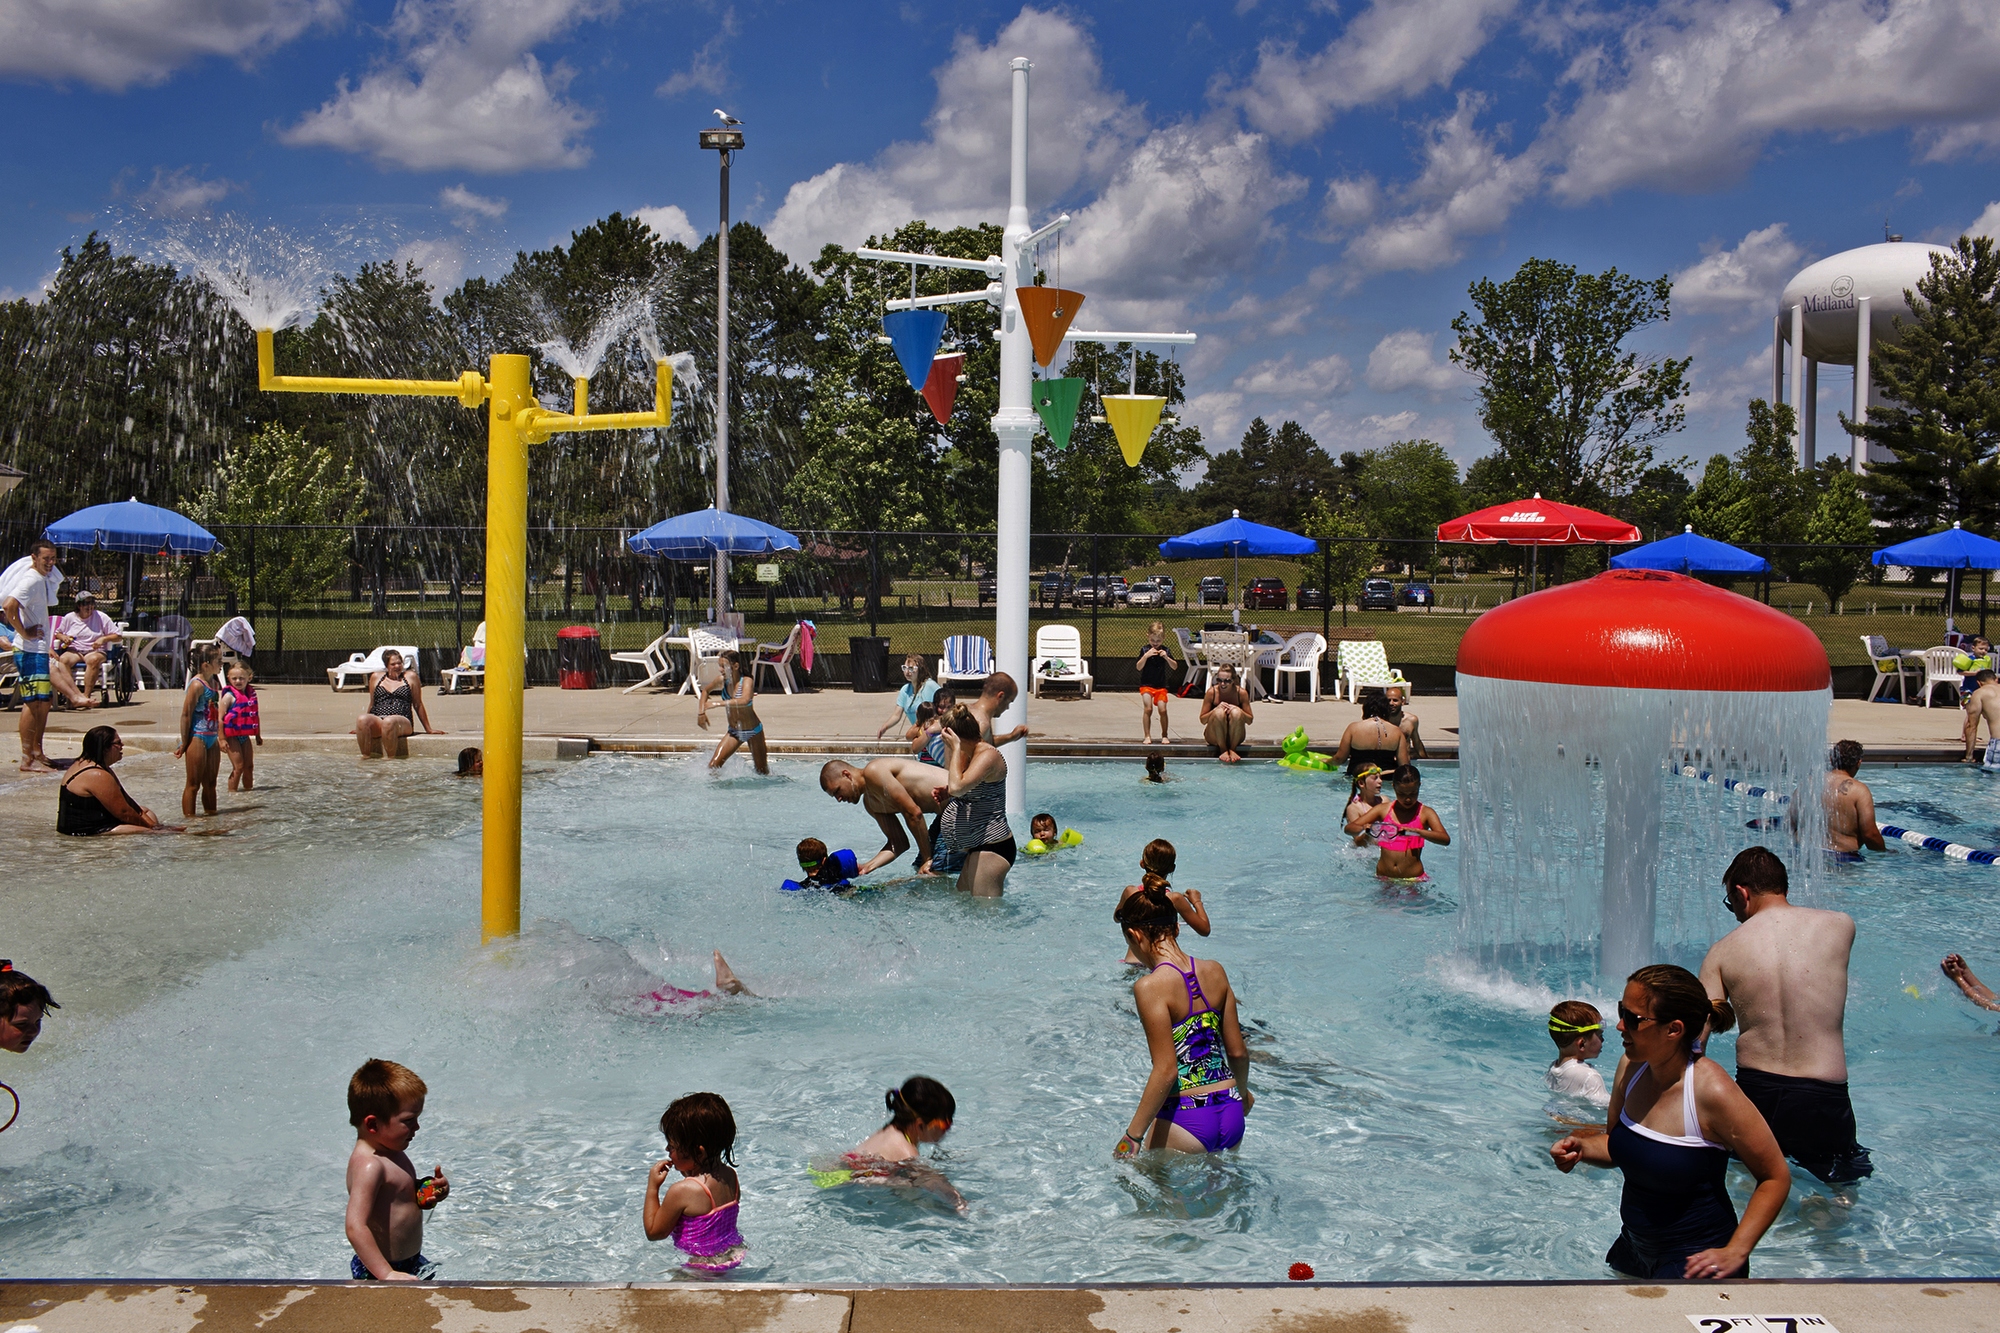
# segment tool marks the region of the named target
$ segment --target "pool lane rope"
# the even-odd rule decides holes
[[[1881,824],[1880,829],[1883,834],[1915,849],[1939,853],[1949,859],[1984,865],[2000,865],[2000,848],[1980,849],[1888,824]],[[1790,798],[1767,789],[1747,784],[1735,779],[1723,778],[1691,766],[1680,767],[1683,775],[1779,805],[1788,804]]]

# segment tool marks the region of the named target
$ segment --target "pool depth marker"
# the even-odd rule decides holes
[[[1026,723],[1029,692],[1029,566],[1031,447],[1040,419],[1033,406],[1031,364],[1036,353],[1017,292],[1033,286],[1032,257],[1038,244],[1056,235],[1072,219],[1065,213],[1038,230],[1030,229],[1027,199],[1028,77],[1031,61],[1018,57],[1009,62],[1012,75],[1010,194],[1001,255],[978,260],[861,248],[852,252],[862,259],[909,264],[916,266],[947,267],[983,272],[990,282],[979,291],[888,301],[891,312],[984,301],[1000,308],[999,404],[991,423],[999,444],[996,559],[996,665],[1017,682],[1016,699],[994,723],[997,731]],[[1013,821],[1026,818],[1026,751],[1023,739],[1007,747],[1007,814]],[[1062,342],[1194,344],[1195,333],[1120,333],[1067,330]]]

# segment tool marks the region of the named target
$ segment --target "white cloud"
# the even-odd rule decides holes
[[[572,72],[561,64],[545,68],[532,47],[615,7],[615,0],[400,0],[390,28],[400,45],[400,55],[352,84],[343,79],[335,96],[279,136],[292,146],[322,146],[369,156],[380,165],[419,170],[458,168],[491,173],[583,165],[591,154],[580,138],[594,121],[592,113],[563,97]]]
[[[1224,448],[1240,434],[1250,418],[1250,414],[1244,407],[1244,395],[1231,391],[1208,391],[1191,395],[1178,410],[1182,420],[1200,429],[1204,440],[1213,448]]]
[[[1562,168],[1552,188],[1572,202],[1595,198],[1635,184],[1678,189],[1709,189],[1748,170],[1772,135],[1814,132],[1843,134],[1916,127],[1934,157],[1992,142],[1991,128],[2000,122],[2000,30],[1990,0],[1829,0],[1781,6],[1769,0],[1701,0],[1663,7],[1625,29],[1621,50],[1594,67],[1577,67],[1580,95],[1547,136]]]
[[[735,16],[733,10],[725,12],[721,26],[714,37],[694,52],[688,68],[671,75],[656,88],[656,95],[667,98],[675,98],[693,90],[720,95],[728,85],[728,68],[722,57],[724,47],[737,30]]]
[[[1407,329],[1386,335],[1370,353],[1365,372],[1367,386],[1379,392],[1394,392],[1416,388],[1436,393],[1448,391],[1465,383],[1462,373],[1448,362],[1439,362],[1434,353],[1435,335],[1415,329]]]
[[[460,184],[440,190],[439,196],[440,204],[455,215],[455,219],[461,227],[469,229],[484,221],[496,221],[504,217],[509,209],[508,199],[482,196]]]
[[[1358,424],[1360,433],[1375,443],[1387,443],[1395,440],[1411,438],[1411,427],[1419,421],[1420,414],[1412,409],[1392,414],[1373,414],[1363,417]]]
[[[203,179],[190,168],[171,169],[156,168],[149,184],[134,196],[135,201],[157,217],[184,218],[206,214],[213,205],[231,193],[243,188],[239,183],[223,179]]]
[[[1973,236],[1984,236],[2000,240],[2000,200],[1988,204],[1979,217],[1966,228],[1965,234]]]
[[[1363,272],[1426,271],[1450,264],[1462,256],[1464,237],[1489,233],[1502,227],[1516,206],[1540,187],[1540,169],[1533,150],[1510,158],[1497,145],[1496,138],[1479,130],[1475,122],[1484,99],[1463,93],[1453,114],[1427,125],[1423,170],[1415,180],[1395,188],[1389,196],[1401,213],[1373,222],[1349,243],[1345,254],[1350,265]]]
[[[344,14],[345,0],[70,0],[9,0],[0,6],[0,74],[57,82],[76,81],[113,91],[162,82],[178,68],[209,56],[249,61],[289,42],[311,27]]]
[[[422,270],[425,281],[430,285],[434,302],[439,302],[462,283],[469,265],[469,257],[460,241],[451,237],[412,240],[398,248],[394,256],[394,264],[414,263]]]
[[[1302,365],[1296,362],[1294,354],[1288,352],[1276,361],[1268,361],[1246,370],[1236,377],[1232,388],[1245,395],[1313,403],[1344,394],[1350,389],[1352,381],[1351,365],[1339,354],[1330,354]]]
[[[1143,119],[1121,94],[1106,87],[1095,41],[1068,16],[1025,8],[985,47],[967,34],[956,39],[952,58],[934,72],[939,92],[921,141],[893,143],[868,164],[841,163],[791,187],[766,231],[774,244],[801,264],[815,259],[824,243],[854,245],[918,217],[942,227],[1004,221],[1010,129],[1011,72],[1008,59],[1026,53],[1035,63],[1030,75],[1034,138],[1028,194],[1038,208],[1106,183],[1143,132]]]
[[[690,247],[698,245],[702,238],[684,210],[678,206],[665,205],[656,207],[643,207],[633,211],[633,215],[648,226],[658,236],[665,241],[675,241]]]
[[[1787,235],[1787,225],[1781,222],[1747,233],[1734,248],[1709,247],[1703,259],[1673,275],[1673,303],[1678,310],[1690,313],[1743,310],[1747,306],[1767,315],[1786,281],[1796,272],[1806,252]]]
[[[1301,57],[1292,46],[1265,44],[1248,84],[1228,94],[1255,127],[1281,140],[1299,140],[1316,136],[1337,111],[1413,96],[1434,87],[1448,86],[1461,68],[1486,44],[1497,21],[1513,11],[1516,0],[1377,0],[1319,53]]]
[[[1328,226],[1336,231],[1348,230],[1372,220],[1382,209],[1382,192],[1378,182],[1373,175],[1329,180],[1322,214]]]

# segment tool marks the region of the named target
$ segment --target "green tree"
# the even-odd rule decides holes
[[[1360,501],[1358,512],[1366,515],[1372,535],[1402,543],[1391,551],[1397,563],[1435,568],[1437,527],[1460,512],[1461,490],[1457,465],[1440,445],[1428,440],[1406,440],[1366,452],[1359,481]]]
[[[1184,401],[1184,382],[1178,362],[1146,352],[1138,353],[1136,388],[1141,394],[1159,394],[1167,399],[1165,410],[1136,467],[1128,465],[1109,425],[1093,419],[1103,415],[1101,392],[1124,393],[1132,382],[1130,345],[1074,344],[1061,373],[1089,381],[1067,451],[1055,449],[1045,433],[1036,437],[1033,509],[1036,529],[1046,532],[1161,532],[1177,524],[1180,474],[1206,456],[1198,429],[1178,422],[1174,414]],[[1107,568],[1116,555],[1142,556],[1140,552],[1099,552]]]
[[[351,524],[361,519],[364,484],[351,467],[340,462],[331,447],[311,445],[301,434],[274,423],[236,442],[215,469],[213,480],[200,494],[187,498],[188,512],[203,526],[295,525],[279,531],[259,531],[253,539],[246,533],[208,561],[208,567],[246,601],[252,588],[276,609],[277,625],[273,651],[282,651],[284,610],[315,599],[347,566],[348,535],[337,527],[313,526]]]
[[[1991,520],[2000,491],[1994,455],[2000,447],[2000,252],[1990,238],[1961,236],[1949,252],[1932,254],[1930,270],[1909,296],[1913,319],[1898,322],[1900,341],[1877,344],[1870,359],[1874,378],[1888,404],[1870,410],[1865,427],[1841,417],[1844,427],[1893,452],[1894,459],[1873,465],[1860,486],[1895,533],[1914,536],[1956,521]]]
[[[1658,540],[1682,531],[1688,502],[1693,488],[1686,476],[1679,468],[1661,465],[1648,469],[1633,488],[1615,507],[1617,514],[1638,527],[1647,540]]]
[[[1478,377],[1481,421],[1498,446],[1499,468],[1518,496],[1535,492],[1566,503],[1601,504],[1628,491],[1654,462],[1653,442],[1682,428],[1690,360],[1642,356],[1624,344],[1638,330],[1669,320],[1671,283],[1665,276],[1649,282],[1609,269],[1600,274],[1580,274],[1574,266],[1532,258],[1504,283],[1481,278],[1468,289],[1480,317],[1462,311],[1451,324],[1459,339],[1450,356]]]
[[[1845,460],[1835,458],[1824,461],[1817,471],[1818,493],[1803,530],[1803,540],[1815,546],[1797,561],[1799,576],[1826,593],[1829,611],[1835,613],[1846,595],[1870,570],[1870,550],[1874,534],[1872,512]]]
[[[1741,546],[1802,542],[1805,516],[1811,512],[1812,490],[1811,475],[1799,472],[1790,441],[1795,419],[1792,407],[1756,399],[1747,404],[1746,445],[1731,459],[1719,454],[1712,457],[1686,506],[1687,519],[1700,535]],[[1783,556],[1773,555],[1774,563],[1782,564]]]
[[[1368,527],[1346,507],[1337,507],[1324,496],[1316,496],[1307,502],[1299,531],[1323,544],[1323,571],[1328,585],[1326,591],[1340,601],[1343,627],[1348,624],[1348,609],[1362,583],[1378,562],[1378,547],[1369,538]]]
[[[1245,519],[1295,531],[1311,499],[1322,496],[1335,501],[1341,488],[1341,471],[1333,459],[1297,422],[1283,421],[1274,433],[1261,416],[1251,422],[1237,447],[1211,456],[1204,479],[1196,487],[1195,500],[1210,521],[1220,521],[1237,509]]]

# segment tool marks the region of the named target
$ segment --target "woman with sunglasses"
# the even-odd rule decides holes
[[[1683,968],[1665,964],[1643,967],[1630,976],[1617,1011],[1626,1054],[1609,1104],[1609,1133],[1601,1137],[1566,1136],[1549,1149],[1556,1166],[1567,1174],[1580,1162],[1623,1170],[1622,1230],[1605,1261],[1621,1274],[1646,1279],[1749,1277],[1748,1255],[1781,1211],[1789,1191],[1790,1172],[1766,1121],[1719,1064],[1695,1052],[1711,1011],[1707,992],[1697,977]],[[1739,1157],[1758,1181],[1740,1222],[1725,1185],[1730,1154]]]
[[[1247,738],[1247,725],[1255,719],[1248,697],[1238,682],[1237,668],[1223,665],[1217,670],[1214,684],[1205,694],[1198,719],[1203,727],[1205,740],[1219,760],[1226,763],[1241,762],[1240,748]]]

